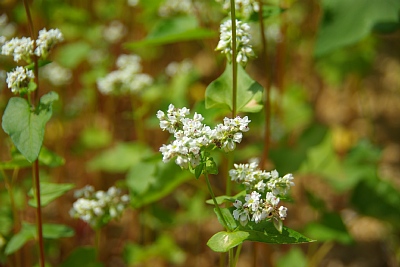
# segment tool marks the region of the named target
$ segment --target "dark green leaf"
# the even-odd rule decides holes
[[[249,233],[247,232],[241,231],[229,232],[221,231],[212,236],[207,243],[207,244],[213,251],[218,252],[226,252],[235,247],[239,245],[249,237]]]
[[[262,99],[263,87],[251,78],[240,65],[238,65],[237,74],[237,112],[257,112],[261,110],[262,106],[260,103]],[[228,63],[225,70],[222,75],[211,83],[206,90],[206,108],[223,108],[232,111],[232,101],[233,97],[232,88],[232,66]]]
[[[41,181],[40,186],[41,206],[43,207],[47,205],[55,199],[61,196],[70,190],[75,187],[74,184],[60,184],[52,183],[42,182]],[[36,198],[31,198],[28,203],[30,205],[34,207],[37,207],[36,202]],[[28,194],[31,197],[33,197],[33,190],[31,189]]]
[[[325,54],[337,48],[342,47],[356,42],[367,36],[377,25],[396,25],[398,29],[400,25],[399,15],[400,7],[400,1],[396,0],[388,0],[384,1],[376,0],[355,0],[351,1],[343,0],[322,0],[324,13],[323,19],[319,29],[315,51],[316,56]]]
[[[194,170],[195,178],[198,179],[200,179],[198,178],[202,175],[204,167],[204,163],[200,163]]]
[[[61,267],[76,267],[80,266],[91,267],[103,267],[102,263],[97,262],[97,256],[96,249],[91,247],[80,247],[76,249],[75,249],[61,265]]]

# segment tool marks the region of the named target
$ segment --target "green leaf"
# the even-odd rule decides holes
[[[372,180],[365,180],[360,182],[353,191],[351,198],[351,204],[361,213],[365,215],[388,221],[396,226],[400,226],[400,193],[393,185],[386,181],[377,178]]]
[[[294,244],[314,242],[315,241],[287,227],[283,226],[282,229],[282,234],[277,230],[271,221],[264,221],[257,223],[253,222],[249,222],[244,226],[239,225],[238,229],[250,233],[246,240],[266,243],[279,244]]]
[[[97,262],[97,253],[95,248],[89,247],[80,247],[76,249],[75,249],[61,265],[60,267],[76,267],[80,266],[91,267],[100,267],[105,266],[101,263]]]
[[[89,162],[87,166],[90,171],[103,171],[113,173],[122,173],[127,171],[134,165],[142,159],[147,156],[151,154],[150,148],[143,144],[139,143],[118,143],[113,147],[103,152],[91,160]]]
[[[207,244],[213,251],[218,252],[226,252],[235,247],[239,245],[248,238],[249,234],[248,232],[241,231],[229,232],[221,231],[212,236],[207,243]]]
[[[232,202],[233,202],[240,197],[247,195],[245,189],[234,196],[228,196],[224,195],[216,197],[216,201],[218,205],[221,205],[227,201]],[[207,202],[205,203],[209,204],[214,205],[214,203],[212,199],[209,199],[205,201]]]
[[[84,41],[79,41],[81,42],[76,42],[64,45],[58,49],[57,58],[59,63],[63,66],[67,68],[73,69],[76,67],[83,61],[88,57],[88,54],[92,48],[92,46]]]
[[[151,46],[160,45],[185,41],[202,39],[211,38],[216,36],[215,32],[209,29],[199,28],[197,20],[194,16],[181,16],[179,17],[173,17],[162,20],[156,24],[154,28],[148,35],[145,39],[140,41],[129,43],[125,45],[128,49],[134,49],[140,47],[144,47]]]
[[[335,213],[324,213],[321,219],[321,222],[313,222],[308,224],[304,232],[309,236],[322,242],[327,241],[336,241],[342,244],[348,245],[354,241],[348,232],[348,231],[339,214]]]
[[[203,172],[204,166],[205,164],[204,163],[200,163],[194,170],[195,178],[198,179],[199,179],[199,178]]]
[[[60,156],[44,147],[40,150],[39,159],[39,164],[42,165],[52,167],[57,167],[63,165],[65,162],[64,158],[60,157]],[[28,162],[25,157],[21,154],[17,152],[18,153],[13,153],[12,158],[12,160],[5,162],[0,162],[0,169],[9,170],[11,170],[17,168],[23,168],[28,167],[32,165],[32,163]]]
[[[47,205],[55,199],[61,196],[70,190],[75,187],[74,184],[60,184],[44,182],[40,182],[40,186],[41,206],[43,207]],[[36,198],[30,198],[28,204],[34,207],[37,207],[36,202]],[[31,197],[33,197],[33,190],[31,189],[28,194]]]
[[[74,230],[71,228],[65,225],[57,224],[43,224],[43,237],[49,239],[55,239],[74,236]]]
[[[51,92],[42,97],[37,110],[33,111],[26,99],[18,97],[12,97],[9,101],[3,116],[2,126],[4,130],[11,138],[17,148],[25,157],[29,162],[33,162],[38,158],[43,142],[46,124],[52,115],[52,102],[58,98],[57,93]]]
[[[214,208],[214,211],[217,216],[218,220],[222,226],[227,227],[230,231],[232,231],[238,227],[238,226],[235,219],[234,218],[230,209],[224,208],[220,208],[223,218],[222,219],[219,213],[218,214],[217,208]],[[226,222],[226,226],[225,225]]]
[[[7,244],[5,250],[5,254],[8,255],[13,253],[19,249],[27,242],[36,238],[37,234],[36,225],[23,222],[20,232],[14,235]],[[74,235],[73,229],[69,227],[64,225],[52,224],[43,224],[43,238],[54,239],[65,237],[70,237]]]
[[[136,208],[140,207],[158,200],[166,196],[179,185],[191,178],[192,176],[187,172],[182,171],[173,161],[164,164],[158,155],[156,157],[138,162],[133,165],[127,176],[127,185],[131,193],[131,203]],[[144,171],[139,171],[143,168]]]
[[[262,105],[258,103],[262,101],[263,87],[251,78],[240,65],[238,65],[237,72],[237,112],[258,112],[262,109]],[[221,76],[209,84],[206,90],[206,108],[220,108],[232,110],[232,66],[228,63],[225,70]]]
[[[314,53],[318,56],[325,54],[335,49],[357,42],[366,36],[376,27],[388,25],[392,25],[399,28],[400,24],[399,16],[400,4],[399,0],[388,0],[384,1],[378,0],[355,0],[351,1],[343,0],[322,0],[324,14],[323,19],[319,29],[316,45]]]
[[[304,267],[308,266],[307,263],[307,258],[299,247],[292,247],[289,252],[288,252],[277,260],[277,267],[285,267],[289,266]]]

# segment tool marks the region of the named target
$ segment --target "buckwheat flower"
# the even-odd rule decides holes
[[[16,27],[14,23],[9,23],[8,20],[7,13],[6,15],[5,13],[0,16],[0,45],[2,45],[6,40],[14,35],[16,31]]]
[[[184,14],[192,14],[193,12],[192,0],[165,0],[163,4],[159,8],[158,12],[161,17],[167,17],[173,14],[179,13]]]
[[[79,198],[74,202],[69,214],[74,218],[79,218],[87,223],[94,228],[98,228],[106,224],[112,219],[120,217],[129,203],[130,199],[128,195],[121,195],[121,190],[115,187],[111,187],[106,191],[99,190],[95,192],[93,186],[87,186],[82,189],[76,191],[75,196]]]
[[[233,204],[236,209],[233,212],[234,219],[240,222],[241,225],[244,226],[247,224],[250,219],[249,210],[246,206],[244,206],[240,200],[236,200]]]
[[[260,200],[261,194],[260,194],[255,191],[254,191],[250,194],[246,195],[245,200],[246,201],[245,205],[250,208],[251,212],[252,210],[253,212],[258,210],[260,205]]]
[[[27,37],[24,37],[20,38],[14,38],[9,41],[5,42],[5,43],[2,47],[1,55],[2,54],[8,56],[13,56],[14,61],[17,62],[23,60],[27,62],[31,62],[31,56],[33,55],[33,51],[34,41],[30,39],[32,38]]]
[[[119,21],[115,20],[114,19],[108,26],[104,28],[103,33],[103,38],[110,43],[115,43],[119,41],[126,35],[127,31],[127,29],[125,25]]]
[[[176,76],[174,75],[186,74],[190,72],[193,68],[193,63],[190,59],[186,59],[180,62],[173,62],[169,63],[165,70],[166,74],[171,77]]]
[[[51,29],[47,31],[45,27],[44,29],[40,30],[39,33],[38,39],[36,41],[36,45],[35,54],[39,57],[46,58],[53,47],[64,40],[63,36],[60,30],[58,29]]]
[[[128,0],[127,3],[128,1],[128,5],[133,7],[138,5],[139,1],[140,0]]]
[[[255,55],[251,46],[250,43],[251,36],[249,32],[251,27],[246,23],[236,19],[236,51],[237,53],[235,61],[243,66],[246,66],[249,59],[254,57]],[[214,50],[220,51],[227,56],[228,60],[231,61],[232,59],[232,20],[227,20],[220,25],[220,39],[216,49]]]
[[[23,67],[17,67],[14,71],[7,73],[7,77],[6,81],[8,86],[14,94],[20,93],[21,92],[25,89],[27,89],[30,81],[34,79],[34,75],[32,70],[29,70]]]
[[[48,80],[52,85],[57,86],[62,86],[67,84],[71,81],[72,75],[72,74],[71,70],[63,67],[59,65],[55,62],[53,62],[49,64],[40,69],[40,72],[46,80]]]
[[[236,16],[245,19],[249,18],[252,13],[254,12],[258,12],[259,10],[259,5],[257,1],[258,0],[235,0],[235,8]],[[217,0],[215,1],[222,4],[222,8],[227,12],[229,12],[231,8],[230,0]]]

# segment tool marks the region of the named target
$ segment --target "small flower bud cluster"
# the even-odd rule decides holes
[[[249,18],[252,13],[254,12],[258,12],[260,8],[258,3],[257,0],[235,0],[235,12],[237,17],[245,19]],[[221,3],[224,10],[228,12],[231,8],[231,5],[230,0],[216,0],[216,2]]]
[[[106,191],[96,191],[95,193],[93,186],[86,186],[83,188],[76,191],[74,195],[77,200],[73,204],[73,206],[69,212],[71,217],[75,218],[79,218],[89,224],[93,228],[98,228],[106,224],[113,219],[119,218],[127,207],[130,201],[129,195],[122,195],[121,190],[115,187],[111,187]]]
[[[23,67],[18,66],[20,67],[16,67],[13,71],[7,73],[7,76],[6,81],[8,86],[11,90],[15,94],[20,92],[25,89],[28,88],[29,83],[34,77],[33,71]]]
[[[153,80],[149,75],[141,73],[142,67],[140,64],[141,58],[136,55],[120,55],[116,63],[118,69],[110,73],[105,77],[97,80],[97,84],[100,92],[106,95],[109,94],[120,94],[133,93],[140,92],[144,88],[152,84]]]
[[[247,64],[249,59],[255,56],[254,52],[250,43],[250,39],[251,37],[249,33],[250,27],[247,23],[236,20],[236,61],[243,66]],[[220,25],[220,40],[217,46],[216,50],[226,55],[229,61],[233,60],[232,59],[232,20],[227,20]]]
[[[283,197],[288,194],[289,189],[294,185],[292,174],[288,174],[282,177],[281,178],[276,170],[269,172],[263,171],[258,168],[257,162],[252,162],[247,164],[234,164],[235,169],[230,170],[229,174],[232,180],[245,185],[247,193],[244,200],[244,204],[241,200],[236,200],[234,204],[235,209],[233,213],[234,218],[240,222],[244,226],[250,221],[257,223],[263,220],[268,219],[272,220],[276,228],[281,232],[282,226],[282,222],[286,217],[287,208],[283,206],[278,206],[280,199],[279,197]]]
[[[177,109],[171,103],[166,114],[162,111],[158,111],[157,117],[160,121],[160,129],[169,131],[176,138],[169,145],[164,144],[160,149],[163,155],[163,161],[167,162],[176,156],[176,164],[185,169],[194,168],[199,165],[201,157],[201,150],[212,147],[216,147],[222,149],[227,152],[235,149],[237,143],[241,142],[243,133],[249,130],[248,124],[250,121],[247,116],[243,118],[237,117],[233,119],[225,118],[223,124],[218,124],[214,129],[202,123],[204,119],[201,114],[195,113],[192,119],[186,117],[190,112],[188,108]]]

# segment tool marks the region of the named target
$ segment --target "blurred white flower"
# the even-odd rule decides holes
[[[47,79],[52,85],[56,86],[60,86],[68,84],[71,80],[72,76],[72,74],[71,70],[63,67],[59,65],[55,62],[53,62],[49,64],[40,69],[40,73],[42,74],[43,78]]]
[[[126,35],[127,31],[126,27],[124,24],[117,20],[113,20],[108,26],[104,28],[103,32],[103,36],[105,40],[111,43],[115,43],[119,41]]]

